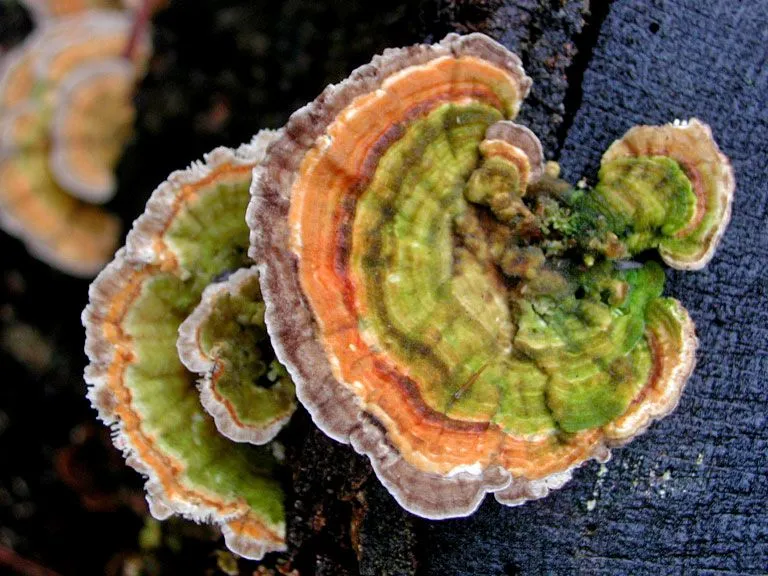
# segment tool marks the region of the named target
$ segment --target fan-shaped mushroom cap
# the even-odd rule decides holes
[[[135,74],[134,66],[126,60],[114,59],[83,66],[67,76],[60,89],[58,106],[52,120],[51,133],[53,144],[51,152],[51,168],[58,182],[79,197],[94,202],[103,202],[114,194],[115,188],[114,167],[132,128],[134,116],[132,97]]]
[[[31,252],[42,260],[68,273],[78,276],[91,277],[99,271],[114,253],[120,231],[120,220],[98,207],[90,206],[68,195],[54,180],[47,165],[45,151],[33,147],[12,150],[0,154],[0,224],[6,230],[23,240]],[[24,125],[24,115],[20,114],[16,118]]]
[[[90,64],[115,59],[121,59],[130,40],[132,21],[130,14],[122,12],[94,10],[55,21],[42,30],[62,30],[41,43],[34,65],[36,88],[45,102],[55,108],[59,105],[60,95],[59,88],[69,75]],[[139,37],[136,50],[132,57],[135,75],[139,73],[150,52],[151,46],[148,34],[144,31]]]
[[[129,40],[131,21],[126,13],[95,11],[57,21],[56,27],[71,26],[81,31],[80,35],[61,34],[47,42],[41,50],[36,65],[38,91],[42,91],[42,100],[53,110],[50,114],[51,166],[54,176],[61,186],[75,196],[89,202],[101,203],[111,199],[115,191],[113,170],[123,146],[130,135],[133,122],[132,90],[138,71],[149,52],[148,39],[143,35],[134,62],[121,57]]]
[[[678,219],[678,224],[671,228],[668,222],[656,239],[660,253],[665,262],[675,268],[690,270],[700,269],[710,261],[730,219],[732,199],[735,188],[734,174],[729,159],[719,151],[709,126],[696,119],[685,122],[679,122],[658,126],[637,126],[632,128],[620,139],[613,143],[603,156],[601,175],[631,170],[643,159],[649,163],[654,158],[669,158],[679,165],[692,192],[688,208]],[[659,197],[655,199],[643,198],[644,202],[664,202],[667,198]],[[669,195],[673,192],[665,188],[662,192]],[[621,185],[625,187],[631,185],[625,181]]]
[[[143,215],[136,221],[124,247],[91,285],[89,304],[82,315],[86,331],[86,352],[91,362],[86,371],[90,398],[103,420],[113,426],[115,444],[124,450],[129,464],[147,476],[147,495],[152,514],[161,519],[173,513],[221,525],[229,548],[243,556],[255,558],[284,547],[283,493],[273,474],[275,462],[267,449],[231,442],[219,434],[212,419],[201,407],[195,384],[196,376],[185,369],[177,354],[178,327],[199,303],[205,287],[221,274],[247,264],[248,231],[244,219],[252,167],[262,156],[264,146],[275,134],[263,131],[252,143],[234,151],[220,147],[206,156],[204,163],[194,163],[189,169],[173,173],[153,194]]]
[[[533,181],[537,180],[544,174],[545,161],[543,149],[541,143],[536,135],[528,128],[510,121],[499,121],[488,128],[485,135],[486,142],[490,142],[501,141],[522,151],[528,159],[530,170],[528,180]]]
[[[132,119],[129,91],[136,74],[136,65],[118,57],[128,41],[131,18],[118,12],[91,11],[53,21],[41,27],[9,56],[0,76],[0,204],[3,208],[0,223],[6,230],[22,239],[32,252],[48,263],[72,274],[94,276],[114,253],[120,228],[117,218],[102,210],[80,202],[76,198],[100,202],[108,200],[114,194],[113,165],[126,138]],[[144,37],[139,43],[138,62],[147,55],[150,46]],[[50,133],[53,120],[55,136]]]
[[[547,209],[546,189],[525,197],[527,183],[542,171],[542,155],[535,135],[510,123],[530,85],[518,58],[484,35],[463,36],[449,35],[439,44],[387,51],[295,113],[254,174],[248,217],[253,255],[260,268],[267,323],[277,355],[293,376],[299,398],[322,431],[369,456],[379,478],[404,508],[426,517],[439,518],[470,514],[488,491],[508,505],[539,497],[568,480],[571,469],[589,458],[607,459],[607,447],[625,439],[674,404],[691,367],[695,343],[685,311],[660,299],[664,276],[652,263],[638,270],[616,270],[608,260],[591,267],[558,255],[554,246],[566,228],[576,235],[570,209]],[[647,400],[658,403],[658,409],[639,408]]]
[[[233,441],[264,444],[272,439],[290,418],[296,407],[294,386],[284,369],[276,360],[266,357],[260,347],[268,338],[264,322],[264,306],[261,295],[257,268],[247,268],[236,271],[225,280],[206,287],[196,309],[180,326],[177,346],[180,359],[189,370],[202,376],[199,382],[202,406],[212,415],[220,432]]]

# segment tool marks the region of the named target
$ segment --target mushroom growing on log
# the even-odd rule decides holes
[[[674,408],[693,366],[696,343],[692,321],[678,301],[661,297],[665,275],[656,263],[620,265],[616,263],[650,247],[668,251],[681,233],[687,254],[710,253],[727,219],[733,187],[732,171],[706,130],[672,132],[661,147],[629,148],[639,158],[622,164],[619,145],[608,152],[596,190],[578,190],[542,170],[541,147],[531,133],[511,123],[531,85],[517,57],[484,35],[448,36],[440,43],[386,51],[294,114],[255,172],[248,215],[253,257],[259,265],[268,326],[276,353],[293,377],[299,399],[323,431],[369,457],[379,478],[404,508],[430,519],[471,514],[488,491],[509,506],[543,496],[569,479],[572,469],[591,458],[606,460],[610,447],[625,442]],[[688,158],[678,155],[677,138],[702,140]]]
[[[283,492],[276,478],[276,461],[267,449],[230,442],[267,443],[295,409],[292,389],[322,431],[368,456],[379,479],[405,509],[430,519],[469,515],[490,492],[503,504],[517,505],[561,487],[587,459],[607,460],[611,447],[625,443],[674,409],[694,364],[697,341],[691,319],[679,301],[662,296],[665,276],[660,264],[629,259],[656,248],[668,264],[689,269],[706,263],[727,223],[734,186],[732,170],[703,123],[633,129],[606,153],[595,189],[577,188],[558,178],[558,165],[547,163],[536,134],[513,121],[531,84],[518,58],[485,35],[449,35],[438,44],[388,50],[294,114],[281,132],[263,132],[239,150],[218,149],[185,171],[174,173],[153,195],[115,259],[94,282],[83,318],[87,333],[89,396],[134,467],[148,476],[148,501],[157,518],[175,513],[220,524],[230,549],[253,559],[285,547]],[[199,399],[193,383],[201,375]]]

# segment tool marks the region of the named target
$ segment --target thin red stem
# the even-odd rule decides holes
[[[21,557],[12,550],[4,546],[0,545],[0,566],[6,566],[17,573],[26,576],[60,576],[58,573],[51,570],[30,560]]]
[[[142,0],[139,10],[136,12],[129,40],[124,51],[123,56],[131,61],[135,55],[135,51],[139,43],[139,39],[146,31],[152,10],[154,0]]]

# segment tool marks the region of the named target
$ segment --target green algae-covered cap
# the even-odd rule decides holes
[[[238,270],[222,281],[210,285],[204,290],[200,303],[180,327],[177,346],[180,359],[189,370],[202,376],[199,382],[201,403],[207,412],[213,416],[218,430],[225,436],[235,441],[264,444],[272,440],[290,418],[296,407],[295,393],[293,383],[283,367],[272,355],[264,322],[264,304],[261,297],[258,270],[252,267]]]
[[[275,138],[275,132],[263,131],[249,144],[234,150],[219,147],[187,170],[175,172],[152,195],[142,216],[135,222],[125,245],[90,287],[90,302],[83,314],[86,338],[88,396],[102,419],[112,426],[115,444],[125,452],[128,463],[147,477],[147,497],[152,514],[160,519],[175,514],[220,525],[229,548],[246,557],[259,558],[269,551],[283,549],[285,529],[282,488],[276,478],[276,462],[269,448],[232,442],[219,432],[213,418],[202,407],[196,384],[198,375],[185,368],[176,349],[180,326],[187,318],[216,300],[206,288],[221,277],[248,266],[248,230],[244,220],[252,168],[263,156],[266,145]],[[235,318],[222,318],[205,337],[204,351],[221,350],[221,339],[261,347],[268,354],[268,342],[246,335],[255,326],[259,329],[258,301],[245,301],[245,296],[258,297],[252,285],[244,292],[233,282],[239,301],[219,308]],[[222,355],[228,369],[238,375],[240,357],[225,348]],[[229,388],[237,388],[231,377],[226,382]],[[237,406],[236,393],[228,399]]]
[[[735,180],[732,167],[728,159],[719,149],[708,125],[695,118],[684,122],[679,121],[661,126],[635,126],[606,151],[602,159],[601,180],[619,183],[612,192],[615,197],[623,198],[625,190],[633,189],[646,205],[647,216],[635,215],[635,220],[642,219],[643,227],[635,225],[638,241],[648,247],[655,246],[666,263],[675,268],[690,270],[700,269],[710,261],[730,219]],[[650,194],[642,194],[642,186],[654,172],[663,182]],[[663,225],[654,227],[654,216],[661,212],[665,214]],[[659,170],[659,165],[665,162],[672,165],[665,170]],[[663,207],[653,213],[649,207]]]
[[[638,167],[603,171],[596,190],[578,189],[557,178],[555,169],[545,170],[541,145],[531,131],[512,123],[531,84],[517,57],[484,35],[449,35],[439,43],[386,51],[294,114],[255,172],[247,218],[251,229],[251,254],[258,264],[267,324],[276,354],[294,379],[297,396],[323,431],[368,456],[381,481],[405,509],[432,519],[470,514],[489,491],[505,504],[517,505],[565,484],[574,468],[591,458],[606,460],[611,446],[622,444],[674,408],[693,367],[696,344],[692,321],[678,301],[663,297],[664,273],[659,264],[622,261],[645,249],[667,250],[667,243],[645,241],[649,234],[675,234],[688,225],[697,180],[687,161],[661,151]],[[621,211],[623,197],[639,203],[632,190],[640,191],[658,205],[652,217],[642,211]],[[715,229],[722,230],[727,210],[714,213]],[[696,231],[696,242],[711,235]]]

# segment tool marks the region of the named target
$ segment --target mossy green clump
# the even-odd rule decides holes
[[[654,262],[623,271],[613,261],[656,246],[686,225],[696,202],[688,178],[673,159],[653,157],[616,160],[604,166],[596,190],[576,190],[553,178],[526,191],[515,163],[500,157],[483,158],[478,149],[488,126],[498,120],[498,113],[488,106],[448,104],[412,124],[404,136],[383,155],[371,183],[358,201],[353,232],[351,265],[356,275],[364,279],[368,313],[360,319],[365,337],[405,367],[429,408],[455,418],[495,422],[511,434],[570,433],[602,426],[624,413],[648,380],[653,360],[645,335],[650,321],[647,310],[661,299],[664,273]]]

